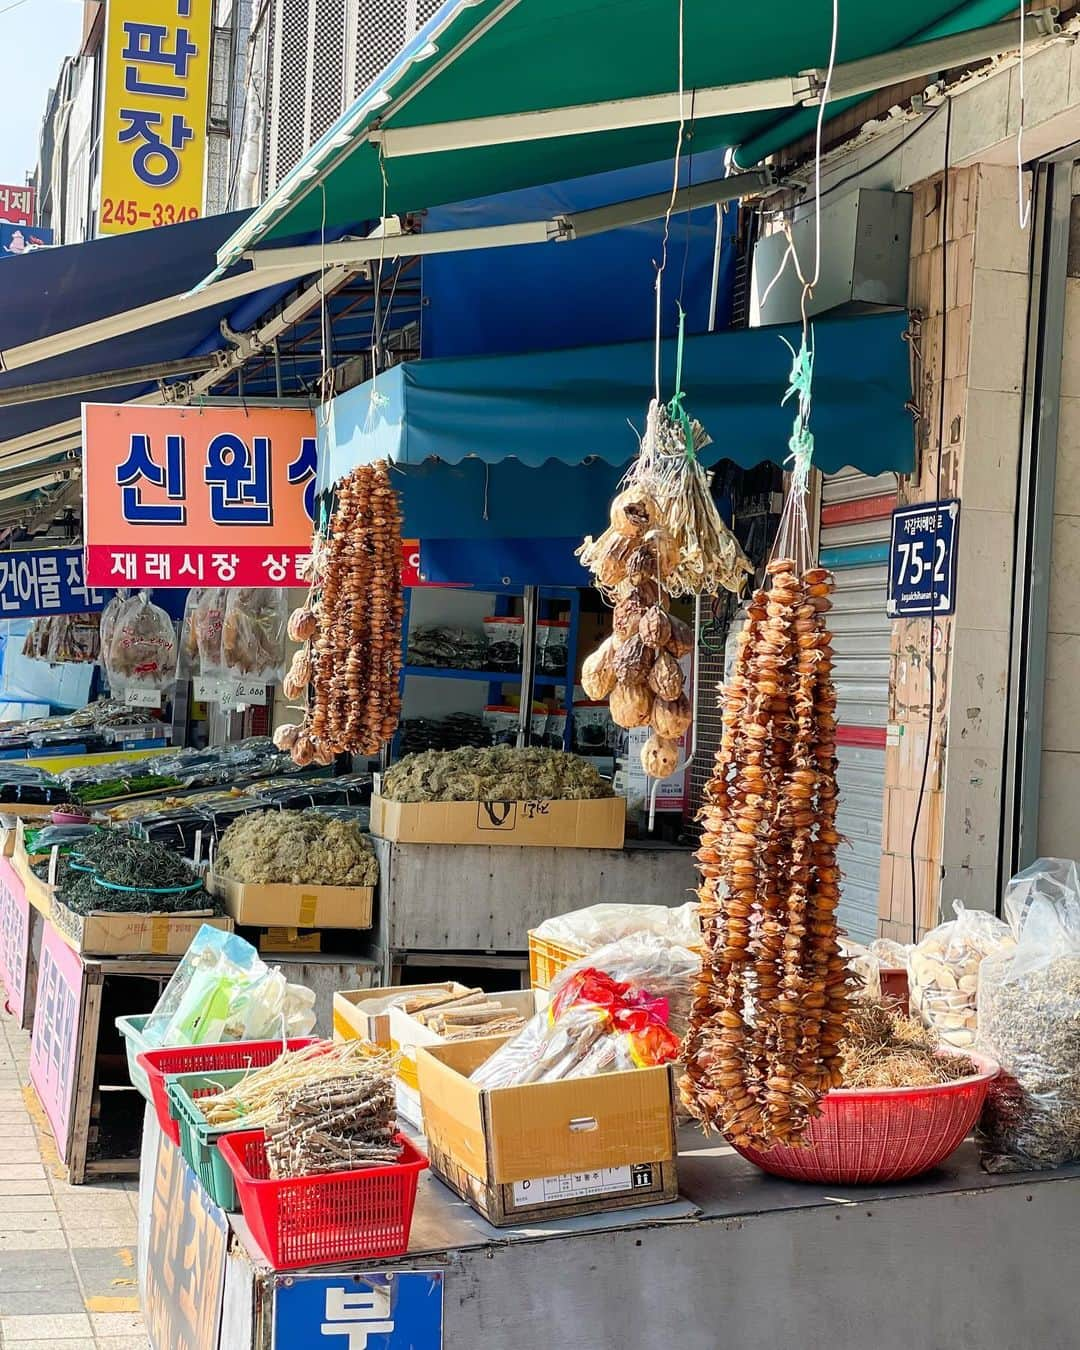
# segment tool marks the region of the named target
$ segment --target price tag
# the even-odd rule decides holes
[[[267,698],[267,687],[265,683],[240,680],[232,688],[230,701],[239,707],[252,704],[265,705]]]
[[[231,687],[228,683],[216,678],[198,677],[193,682],[193,697],[196,702],[217,702],[221,700],[224,692],[230,691]]]
[[[160,691],[151,689],[143,689],[131,688],[125,691],[124,700],[125,704],[132,707],[160,710],[162,703],[162,696]]]

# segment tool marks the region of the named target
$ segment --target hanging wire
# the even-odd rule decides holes
[[[678,77],[679,117],[674,159],[673,183],[669,202],[665,213],[660,262],[657,269],[655,284],[655,341],[654,364],[654,395],[656,403],[660,403],[661,385],[662,283],[667,260],[671,218],[673,214],[679,186],[680,160],[686,124],[684,101],[684,12],[685,0],[679,0],[678,25]]]
[[[1025,203],[1023,142],[1025,118],[1025,6],[1022,2],[1019,7],[1020,38],[1019,51],[1019,121],[1016,139],[1017,181],[1019,226],[1022,232],[1027,229],[1031,212],[1031,197]]]

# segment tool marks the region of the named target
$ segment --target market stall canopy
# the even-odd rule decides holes
[[[692,125],[694,151],[745,146],[739,162],[747,166],[800,134],[814,120],[830,46],[833,7],[825,0],[743,7],[703,0],[625,0],[616,7],[608,0],[449,0],[218,252],[219,267],[233,265],[246,250],[321,229],[354,227],[358,221],[672,157],[680,114]],[[833,113],[850,99],[890,84],[985,58],[1017,44],[1019,25],[994,23],[1015,8],[1008,0],[908,0],[902,5],[853,0],[840,7],[838,65],[832,85]],[[682,98],[678,83],[679,14],[683,12],[685,63]],[[1025,31],[1034,39],[1051,21],[1032,15]]]
[[[517,355],[408,362],[336,398],[319,418],[321,485],[327,486],[358,463],[386,458],[408,467],[434,459],[453,466],[471,458],[491,464],[513,459],[533,469],[548,463],[623,465],[635,454],[653,384],[653,344],[641,342]],[[872,476],[887,471],[910,472],[913,466],[909,348],[903,339],[908,315],[895,313],[821,321],[814,325],[815,363],[812,423],[816,466],[828,473],[849,465]],[[781,337],[798,346],[797,327],[744,329],[686,339],[682,383],[688,411],[702,422],[714,440],[700,457],[707,466],[725,458],[745,467],[787,459],[793,409],[780,404],[791,367],[791,353]],[[665,343],[663,391],[670,396],[675,343]]]
[[[295,286],[296,275],[258,276],[245,266],[231,269],[222,281],[192,297],[186,294],[207,270],[222,239],[244,221],[246,213],[231,214],[36,252],[3,263],[4,304],[0,313],[0,469],[12,468],[11,453],[29,458],[36,445],[45,444],[53,455],[77,448],[80,406],[83,401],[127,402],[153,391],[159,382],[212,369],[233,346],[221,326],[241,334]]]

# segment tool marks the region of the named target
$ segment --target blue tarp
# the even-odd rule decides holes
[[[662,255],[664,224],[660,219],[565,243],[546,243],[427,256],[422,261],[424,304],[421,327],[421,351],[424,358],[517,353],[644,339],[654,333],[654,270]],[[547,219],[608,204],[671,191],[672,163],[662,162],[430,209],[424,220],[424,234]],[[673,217],[669,232],[662,315],[665,336],[675,333],[678,297],[683,296],[687,333],[708,332],[717,228],[717,209],[711,205]],[[714,329],[729,326],[738,210],[734,202],[719,215],[722,228]],[[725,152],[714,151],[681,159],[680,187],[725,177]]]
[[[649,341],[520,355],[421,361],[402,364],[335,399],[320,419],[320,481],[325,487],[357,464],[385,457],[407,467],[435,459],[454,466],[473,458],[491,466],[513,458],[534,470],[553,460],[569,466],[595,461],[623,466],[635,452],[653,384],[653,347]],[[913,461],[908,348],[902,337],[908,323],[906,312],[821,321],[814,326],[816,355],[812,420],[816,466],[829,473],[849,465],[873,476],[886,471],[911,472]],[[688,410],[706,426],[714,441],[701,457],[707,465],[726,458],[744,467],[785,460],[794,409],[780,405],[792,359],[780,337],[799,342],[795,327],[743,330],[692,337],[686,340],[682,383]],[[672,393],[674,342],[664,347],[664,397]],[[505,536],[524,532],[504,521],[499,533]],[[568,535],[556,519],[548,521],[548,530]],[[438,479],[430,484],[438,499]]]
[[[247,216],[240,212],[80,244],[42,250],[10,261],[3,269],[0,314],[0,351],[100,320],[188,290],[206,275],[218,246]],[[226,345],[218,326],[226,318],[235,330],[245,331],[297,282],[293,281],[28,366],[0,374],[0,389],[139,367],[223,349]],[[78,417],[82,401],[125,402],[154,387],[150,383],[0,407],[0,442]]]

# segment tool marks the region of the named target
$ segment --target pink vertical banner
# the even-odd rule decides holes
[[[22,1023],[25,1007],[30,939],[30,909],[22,882],[9,860],[0,858],[0,975],[7,998],[8,1008],[18,1023]]]
[[[83,967],[79,956],[67,946],[51,924],[45,923],[42,942],[30,1059],[30,1077],[52,1126],[57,1147],[62,1159],[66,1162],[78,1066],[83,994]]]

